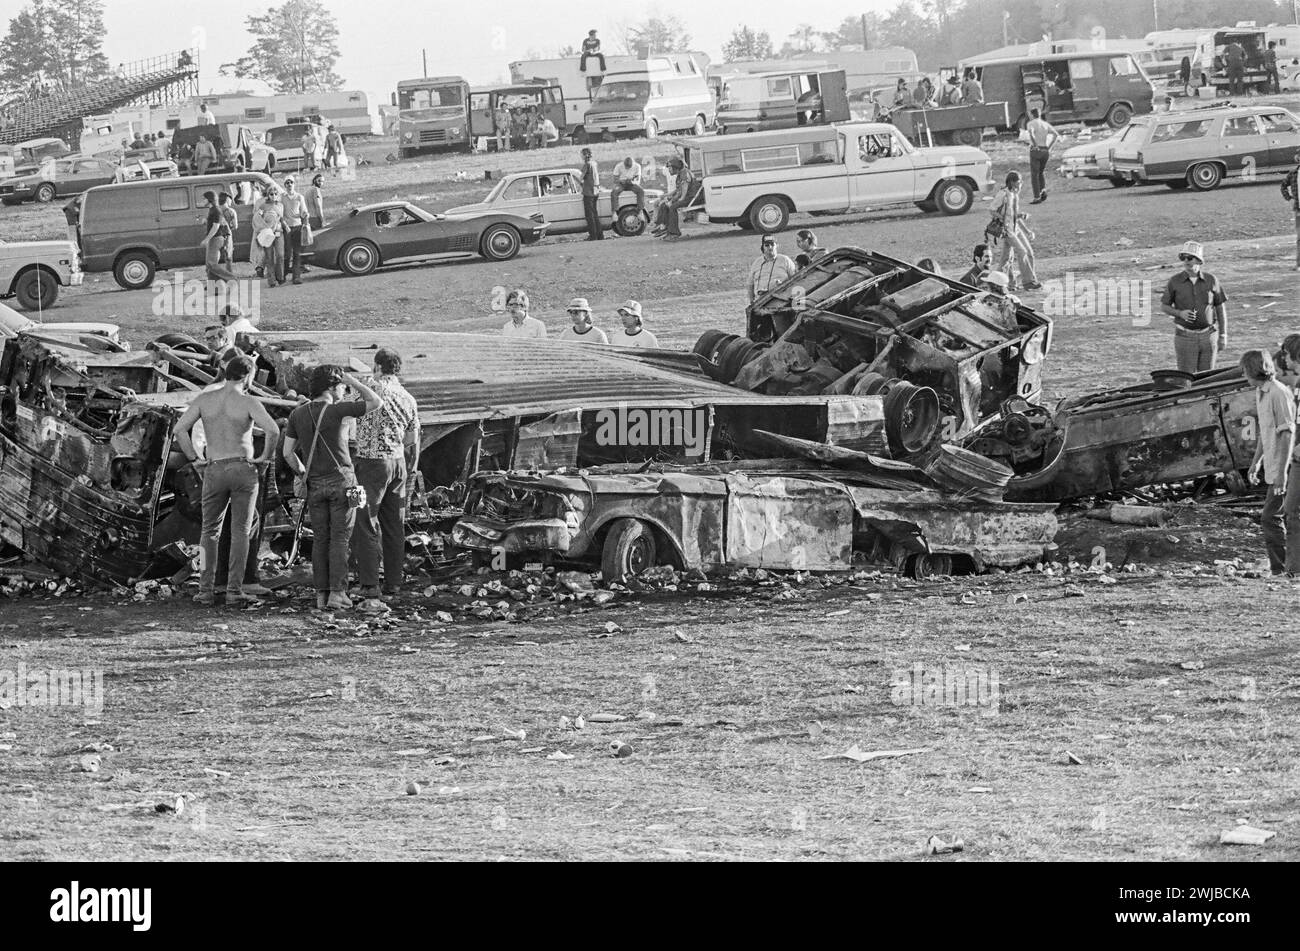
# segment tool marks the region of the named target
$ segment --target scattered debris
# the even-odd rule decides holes
[[[554,761],[565,761],[574,759],[573,755],[557,750],[546,757],[547,760]]]
[[[947,843],[937,835],[933,835],[927,840],[924,852],[928,855],[957,853],[964,851],[964,841],[957,836]]]
[[[930,752],[932,748],[919,748],[895,750],[887,750],[867,752],[861,751],[855,743],[847,751],[821,756],[821,760],[840,759],[848,759],[858,763],[864,763],[875,759],[894,758]]]
[[[619,741],[613,741],[610,745],[612,755],[617,758],[626,758],[632,756],[635,751],[631,745],[625,742]]]
[[[417,796],[421,793],[422,789],[421,785],[414,781],[406,783],[405,791],[407,796]]]
[[[1244,824],[1221,833],[1220,844],[1261,846],[1277,834],[1272,831],[1261,830]]]
[[[1067,750],[1065,753],[1065,763],[1068,765],[1084,765],[1083,760],[1071,751]]]

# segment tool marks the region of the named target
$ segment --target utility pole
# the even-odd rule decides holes
[[[870,48],[868,36],[867,18],[864,12],[860,17],[861,28],[862,32],[863,46],[864,51]],[[1293,2],[1300,2],[1300,0],[1293,0]]]
[[[426,78],[428,77],[427,57],[427,49],[422,49],[423,73],[423,77]]]
[[[1008,24],[1010,16],[1010,12],[1004,10],[1002,20],[1003,43],[1004,47],[1009,45],[1008,30]]]
[[[1159,30],[1158,17],[1158,0],[1152,0],[1153,14],[1153,30]]]

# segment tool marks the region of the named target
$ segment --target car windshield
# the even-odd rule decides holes
[[[1118,141],[1127,141],[1138,140],[1148,126],[1148,123],[1140,120],[1134,121],[1120,133]]]
[[[646,81],[617,81],[603,83],[599,88],[596,95],[596,100],[607,101],[635,101],[648,99],[650,94],[650,83]]]
[[[502,179],[493,187],[484,200],[486,202],[492,202],[499,198],[506,187],[508,180]]]
[[[464,106],[463,89],[458,84],[431,88],[402,90],[399,95],[400,109],[419,109],[445,107],[460,107]]]

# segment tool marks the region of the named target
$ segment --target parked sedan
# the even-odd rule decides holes
[[[1061,158],[1059,173],[1066,178],[1086,178],[1096,180],[1105,180],[1115,187],[1131,186],[1134,182],[1114,174],[1110,164],[1110,152],[1118,143],[1125,131],[1121,129],[1108,136],[1082,142],[1065,150]]]
[[[429,260],[464,258],[477,255],[496,262],[514,258],[522,245],[536,243],[545,235],[548,225],[538,216],[532,219],[509,213],[471,214],[435,214],[408,202],[396,201],[360,207],[316,232],[309,252],[313,265],[354,275],[369,274],[379,267]]]
[[[32,200],[43,203],[51,202],[58,196],[79,194],[92,187],[113,182],[117,167],[116,163],[96,157],[73,156],[48,162],[36,171],[0,182],[0,201],[7,205],[13,205]]]
[[[540,215],[544,218],[550,234],[581,233],[587,229],[583,205],[580,173],[573,168],[542,170],[508,175],[501,179],[482,202],[450,209],[449,214],[482,214],[492,212],[507,212],[528,217]],[[623,236],[637,236],[644,232],[649,222],[648,212],[636,209],[636,195],[628,191],[621,192],[617,216],[611,207],[610,190],[602,188],[598,193],[598,206],[603,228],[610,229]],[[646,188],[644,205],[648,208],[664,196],[662,190]]]

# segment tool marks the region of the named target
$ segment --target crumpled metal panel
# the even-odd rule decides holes
[[[522,469],[543,469],[572,467],[577,465],[578,446],[581,433],[581,410],[576,409],[552,414],[544,419],[533,423],[521,425],[518,430],[516,446],[512,465]]]
[[[733,566],[789,570],[841,570],[851,566],[854,501],[844,486],[833,482],[818,482],[786,477],[752,478],[742,473],[731,473],[726,478],[728,490],[726,549],[726,562]]]
[[[1055,549],[1054,537],[1059,527],[1053,503],[1000,503],[982,502],[925,490],[905,492],[848,487],[859,520],[898,541],[902,535],[916,536],[910,529],[914,525],[929,552],[966,554],[973,557],[978,565],[1012,566],[1036,559]]]

